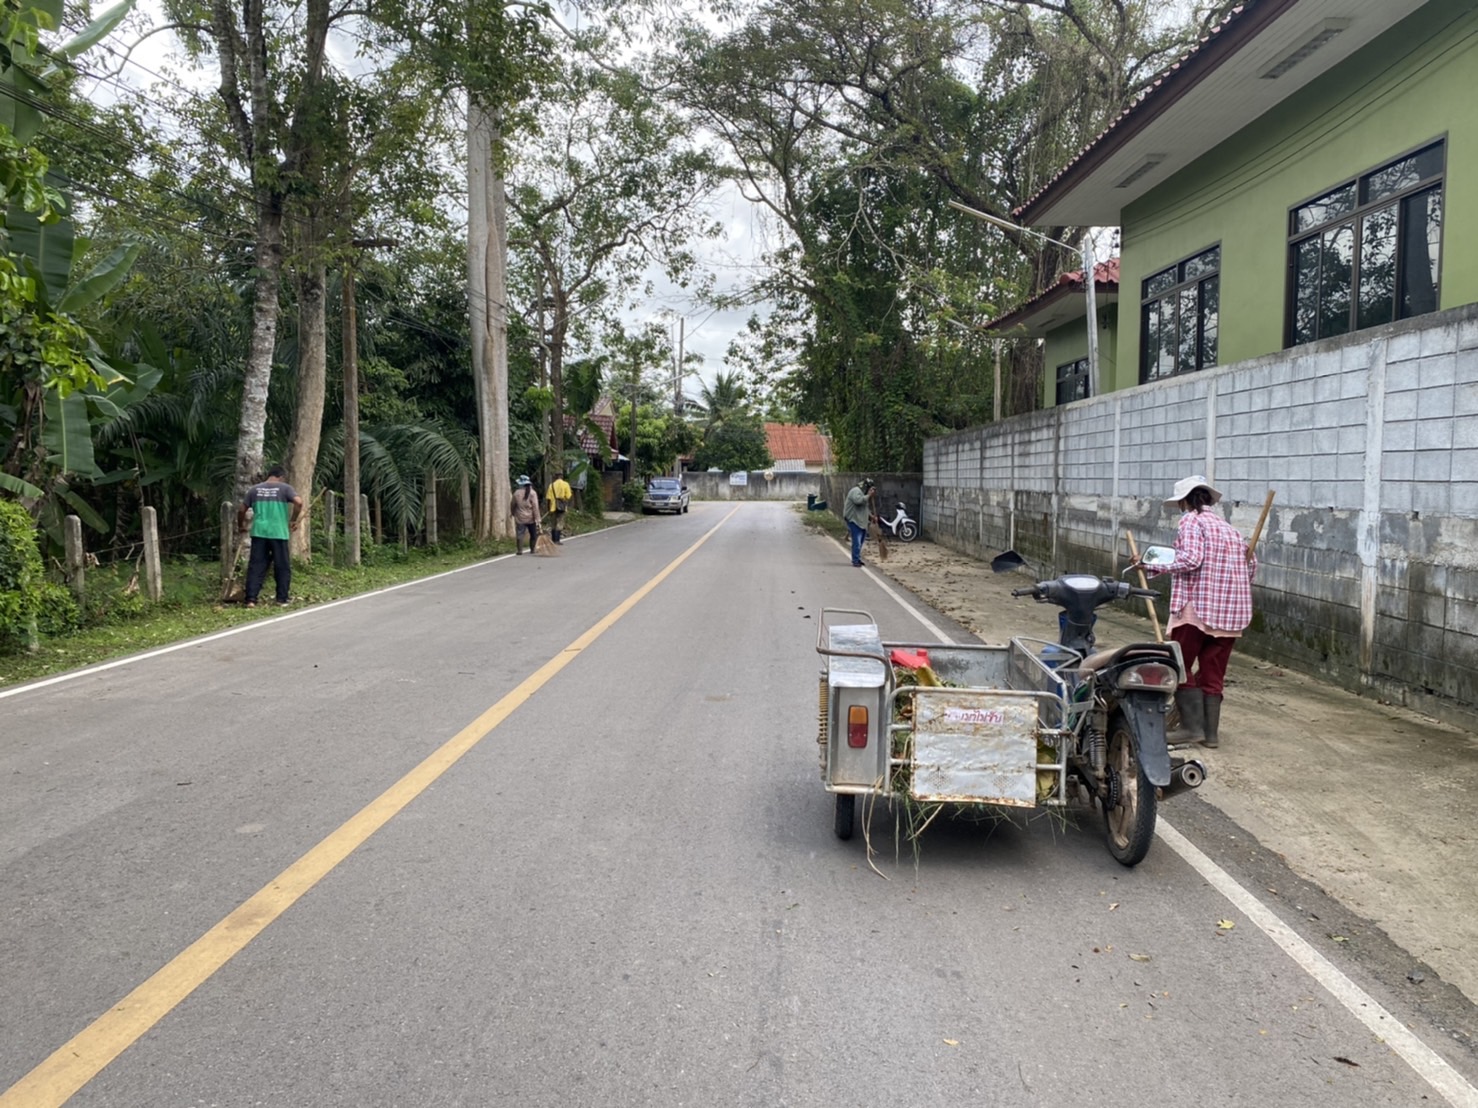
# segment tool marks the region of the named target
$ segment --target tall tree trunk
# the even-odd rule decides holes
[[[555,340],[549,343],[550,377],[553,406],[553,425],[551,451],[555,475],[565,470],[564,450],[565,408],[563,381],[563,340],[568,327],[568,316],[569,300],[564,290],[557,288],[555,294],[553,333]]]
[[[361,518],[359,408],[357,341],[357,312],[354,262],[351,258],[345,265],[342,275],[342,346],[343,400],[343,468],[345,503],[346,564],[353,566],[361,564],[361,539],[363,522]]]
[[[268,189],[259,189],[256,239],[253,320],[248,355],[243,377],[241,407],[234,475],[235,500],[241,501],[247,489],[259,480],[263,465],[266,409],[275,345],[283,255],[282,231],[283,213],[281,196]]]
[[[304,504],[301,522],[290,538],[290,552],[295,559],[311,560],[310,524],[314,492],[314,476],[321,437],[326,384],[326,316],[325,298],[326,268],[316,234],[316,224],[309,223],[309,242],[304,244],[308,261],[306,269],[298,275],[297,288],[299,314],[297,403],[294,427],[285,463],[288,482],[303,496]]]
[[[493,164],[499,133],[492,115],[475,95],[469,98],[468,153],[469,226],[468,231],[468,291],[472,346],[472,365],[478,416],[480,450],[474,519],[479,542],[511,535],[511,496],[508,484],[508,426],[506,308],[506,216],[503,179]]]

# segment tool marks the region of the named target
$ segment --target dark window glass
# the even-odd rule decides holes
[[[1089,361],[1085,358],[1057,367],[1056,404],[1062,404],[1089,397]]]
[[[1148,278],[1144,283],[1144,297],[1149,298],[1159,296],[1176,285],[1176,272],[1173,268]]]
[[[1432,189],[1402,200],[1402,264],[1401,317],[1406,318],[1435,311],[1438,307],[1439,250],[1441,222],[1441,197],[1439,189]]]
[[[1200,365],[1205,366],[1212,366],[1218,363],[1219,312],[1219,277],[1214,276],[1201,283],[1201,307],[1202,335]]]
[[[1175,373],[1177,341],[1179,322],[1176,309],[1176,297],[1172,295],[1162,300],[1161,315],[1162,325],[1160,335],[1161,340],[1157,355],[1157,376],[1171,376]]]
[[[1352,283],[1354,229],[1349,225],[1324,232],[1322,237],[1319,330],[1320,338],[1342,334],[1350,330],[1350,303]]]
[[[1198,339],[1198,289],[1194,286],[1181,289],[1178,295],[1178,336],[1175,372],[1188,372],[1197,369]]]
[[[1317,324],[1319,281],[1320,243],[1319,238],[1311,238],[1295,246],[1295,296],[1293,312],[1293,340],[1295,344],[1313,341],[1317,336]]]
[[[1360,253],[1360,277],[1358,327],[1365,328],[1390,322],[1396,318],[1396,276],[1397,204],[1367,214],[1363,222]]]
[[[1140,377],[1143,382],[1201,369],[1216,363],[1218,348],[1219,277],[1220,247],[1213,247],[1151,277],[1143,283],[1144,293],[1141,308],[1141,354]]]
[[[1440,175],[1443,170],[1443,144],[1437,144],[1373,173],[1362,179],[1362,203],[1376,203],[1410,189],[1426,180]]]
[[[1333,191],[1297,209],[1294,214],[1293,229],[1295,234],[1318,227],[1348,214],[1353,211],[1356,205],[1356,185],[1352,183]]]
[[[1219,272],[1219,248],[1215,248],[1185,262],[1181,267],[1182,280],[1190,280],[1211,273]]]
[[[1297,344],[1435,311],[1441,302],[1439,288],[1444,144],[1438,143],[1370,172],[1291,213],[1296,236],[1290,244],[1289,342]],[[1359,207],[1345,206],[1356,190],[1363,201]]]

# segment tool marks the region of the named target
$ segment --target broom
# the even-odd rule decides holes
[[[883,535],[884,528],[879,515],[873,513],[870,518],[877,528],[877,544],[879,561],[886,561],[888,556],[887,547]],[[876,503],[875,490],[869,493],[869,499]]]
[[[534,554],[538,556],[554,557],[559,555],[558,548],[549,537],[544,526],[545,521],[541,520],[539,533],[535,541]]]

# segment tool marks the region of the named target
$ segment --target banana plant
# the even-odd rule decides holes
[[[48,81],[64,66],[109,34],[132,8],[134,0],[122,0],[61,46],[46,48],[41,35],[61,23],[62,0],[33,0],[30,6],[7,10],[0,51],[0,204],[4,204],[0,235],[0,476],[0,488],[24,499],[34,511],[59,498],[99,530],[107,526],[70,487],[71,478],[100,479],[92,449],[93,431],[148,394],[160,377],[150,366],[128,366],[105,350],[105,339],[79,316],[124,281],[141,248],[136,243],[117,247],[80,278],[73,277],[88,243],[76,237],[62,194],[46,180],[46,158],[33,146],[43,122],[40,107],[53,95]],[[49,513],[59,521],[58,507]]]

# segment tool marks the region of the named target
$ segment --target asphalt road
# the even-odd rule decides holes
[[[1472,1059],[1410,1015],[1387,986],[1300,963],[1295,928],[1260,919],[1256,885],[1220,889],[1214,835],[1200,837],[1211,870],[1193,870],[1173,828],[1136,870],[1118,866],[1103,847],[1097,816],[936,823],[914,851],[880,811],[864,841],[838,842],[815,764],[816,626],[821,605],[871,609],[888,639],[929,638],[914,611],[831,541],[804,532],[790,506],[696,504],[687,516],[655,518],[569,541],[559,558],[505,557],[411,586],[250,625],[240,632],[0,697],[0,1084],[0,1105],[696,1105],[1399,1105],[1477,1103]],[[959,630],[926,611],[936,631]]]

